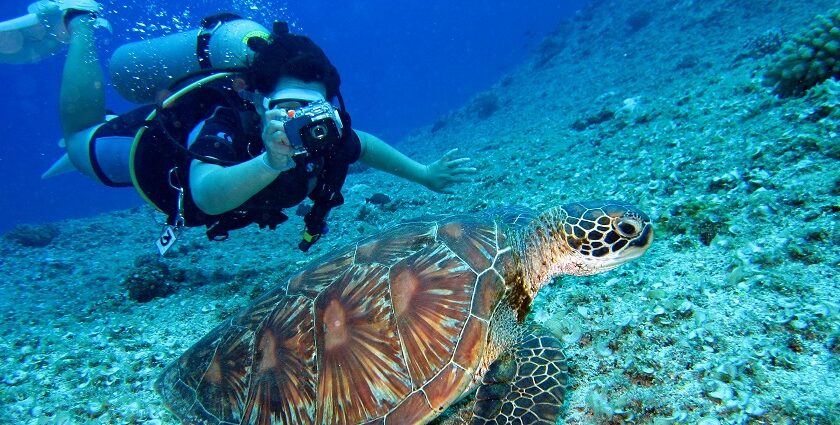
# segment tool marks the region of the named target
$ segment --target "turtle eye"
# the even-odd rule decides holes
[[[637,219],[630,217],[622,217],[614,222],[613,226],[618,233],[622,236],[627,238],[631,238],[635,237],[639,235],[642,229],[642,225]]]

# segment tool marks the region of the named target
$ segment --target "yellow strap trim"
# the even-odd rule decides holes
[[[247,43],[250,38],[257,37],[262,38],[268,41],[270,37],[270,34],[264,31],[260,30],[254,30],[249,32],[244,35],[242,40],[242,44],[247,46]]]

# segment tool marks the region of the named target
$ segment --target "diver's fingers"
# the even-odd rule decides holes
[[[279,131],[283,131],[284,129],[284,125],[282,122],[275,120],[271,120],[266,123],[264,130],[264,134],[272,134]]]
[[[458,148],[453,148],[444,154],[442,158],[444,161],[448,161],[450,156],[454,155],[458,150]]]
[[[449,160],[446,165],[452,166],[456,166],[470,161],[470,158],[459,158],[457,159]]]
[[[456,175],[459,174],[473,174],[477,172],[477,168],[469,167],[459,167],[461,168],[456,168],[450,171],[450,174]]]
[[[279,109],[273,109],[266,111],[264,114],[264,118],[268,121],[278,120],[278,119],[282,118],[285,114]]]

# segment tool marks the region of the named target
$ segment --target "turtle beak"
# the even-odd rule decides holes
[[[627,244],[625,248],[614,255],[607,258],[603,258],[598,266],[601,271],[608,271],[642,256],[651,245],[653,237],[653,226],[648,222],[643,228],[639,235]]]

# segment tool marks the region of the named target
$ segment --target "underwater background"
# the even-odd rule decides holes
[[[840,12],[835,1],[717,0],[597,1],[575,4],[437,3],[397,7],[384,2],[327,10],[328,27],[312,16],[325,11],[313,3],[245,6],[257,20],[287,19],[323,46],[342,72],[344,93],[359,128],[380,135],[425,164],[455,146],[480,169],[473,182],[460,185],[454,195],[440,195],[374,170],[354,169],[345,186],[346,203],[331,214],[331,232],[306,255],[296,250],[303,222],[297,215],[273,232],[247,227],[220,244],[207,242],[202,229],[190,229],[163,260],[153,247],[163,217],[133,199],[130,190],[100,189],[76,175],[40,182],[37,176],[59,155],[56,111],[61,55],[32,66],[0,66],[6,84],[4,134],[0,160],[6,232],[0,246],[0,423],[177,423],[151,388],[160,371],[217,324],[275,285],[281,285],[313,258],[419,214],[477,211],[516,203],[537,209],[577,200],[618,198],[638,205],[654,218],[655,244],[641,259],[599,276],[558,279],[540,292],[528,320],[542,324],[564,342],[573,377],[562,422],[573,424],[840,424],[840,76]],[[105,5],[115,30],[112,44],[187,27],[204,15],[190,5]],[[25,7],[3,3],[2,11],[11,18]],[[222,6],[200,3],[202,12]],[[87,218],[63,219],[116,209]],[[359,42],[381,40],[376,48]]]

